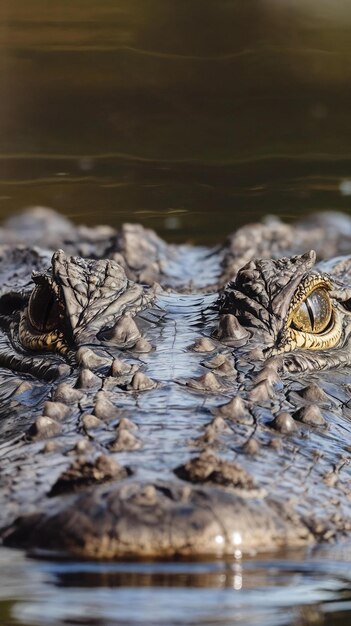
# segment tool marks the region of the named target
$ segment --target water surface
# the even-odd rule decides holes
[[[347,550],[317,550],[306,553],[287,553],[258,559],[181,562],[106,563],[42,561],[27,560],[19,551],[0,551],[0,623],[6,626],[112,626],[144,624],[148,626],[164,625],[231,626],[238,624],[249,626],[310,626],[314,625],[333,626],[345,626],[350,623],[348,615],[351,610],[351,575],[349,563],[351,551],[351,545]]]
[[[238,225],[271,212],[293,219],[315,209],[350,209],[351,185],[351,49],[350,45],[351,9],[348,0],[187,0],[79,0],[54,3],[44,0],[3,0],[0,7],[0,217],[34,203],[51,206],[80,221],[95,223],[103,221],[117,226],[125,220],[141,221],[173,240],[191,239],[201,242],[217,241]]]

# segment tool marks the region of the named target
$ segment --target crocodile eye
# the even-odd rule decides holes
[[[50,331],[54,330],[56,328],[59,321],[59,308],[53,293],[48,284],[42,284],[35,287],[30,297],[28,305],[28,314],[31,325],[39,332]]]
[[[327,290],[323,288],[318,288],[313,291],[295,311],[291,319],[291,323],[294,328],[299,331],[316,334],[322,333],[328,329],[332,318],[332,304]]]

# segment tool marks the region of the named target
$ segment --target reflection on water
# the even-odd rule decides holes
[[[351,126],[348,119],[351,103],[351,56],[350,41],[351,9],[348,0],[244,0],[190,0],[186,2],[175,0],[77,0],[73,3],[48,3],[44,0],[2,0],[0,12],[0,215],[4,216],[29,204],[45,204],[88,223],[105,221],[117,225],[127,219],[140,221],[175,239],[191,238],[201,241],[219,239],[236,225],[268,213],[285,214],[288,219],[319,208],[350,209],[350,194],[343,193],[351,176]]]
[[[110,626],[124,624],[144,624],[152,626],[159,624],[231,626],[238,623],[247,626],[284,626],[290,624],[294,626],[346,626],[349,622],[348,613],[351,609],[350,545],[349,552],[327,551],[306,555],[296,553],[267,557],[263,560],[248,559],[244,561],[153,562],[105,564],[32,561],[25,559],[21,553],[2,551],[0,555],[0,623],[20,626]]]

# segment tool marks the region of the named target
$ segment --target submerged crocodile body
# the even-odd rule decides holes
[[[351,435],[351,272],[351,219],[337,214],[318,215],[292,227],[274,220],[241,228],[219,249],[169,245],[142,227],[127,225],[120,230],[76,227],[48,210],[35,210],[8,222],[0,231],[0,505],[0,527],[4,543],[39,550],[52,550],[90,558],[105,558],[243,553],[304,545],[351,537],[350,465]]]

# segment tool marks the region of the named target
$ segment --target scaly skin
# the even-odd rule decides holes
[[[107,558],[241,553],[307,545],[351,536],[350,467],[350,339],[351,259],[347,257],[316,265],[314,255],[306,252],[314,243],[320,260],[324,252],[331,257],[346,252],[351,240],[351,224],[345,216],[318,216],[304,225],[287,226],[277,222],[249,226],[234,233],[220,251],[169,246],[141,227],[127,226],[120,230],[75,228],[60,218],[42,210],[4,226],[0,234],[3,239],[0,300],[0,435],[0,525],[5,544],[40,550],[53,550],[90,558]],[[318,333],[301,331],[299,307],[313,292],[311,285],[323,286],[332,307],[332,317]],[[32,247],[39,243],[33,239],[21,246],[29,218],[45,233],[50,220],[58,220],[57,230],[51,223],[51,247],[65,250],[52,253]]]

